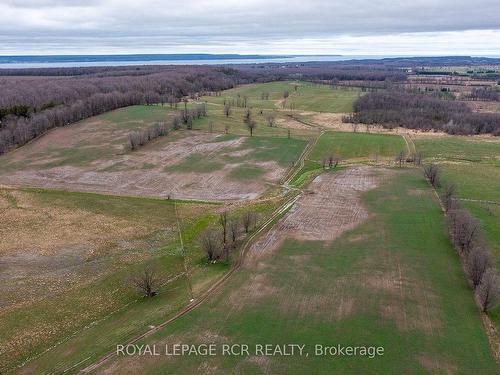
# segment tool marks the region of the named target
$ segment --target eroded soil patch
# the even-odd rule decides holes
[[[355,227],[368,218],[368,213],[361,203],[361,193],[377,187],[377,177],[373,169],[361,166],[340,171],[336,173],[326,173],[319,176],[312,182],[288,214],[252,246],[248,254],[251,261],[271,253],[281,245],[285,239],[292,238],[303,241],[307,240],[332,241],[341,234]]]
[[[253,199],[264,193],[267,189],[266,182],[278,182],[287,169],[272,160],[264,162],[249,159],[244,160],[245,165],[265,168],[260,178],[240,180],[231,177],[231,172],[242,164],[240,160],[220,160],[226,155],[230,158],[244,158],[252,151],[242,147],[246,137],[237,137],[220,140],[216,134],[189,132],[174,133],[154,141],[138,150],[132,152],[119,149],[113,151],[91,150],[84,146],[75,148],[75,143],[80,135],[73,130],[67,137],[76,137],[73,141],[63,141],[64,148],[53,149],[51,145],[58,144],[60,136],[59,131],[67,133],[69,128],[60,128],[34,142],[9,154],[5,161],[4,168],[0,168],[0,183],[13,186],[31,186],[124,195],[130,195],[185,199],[218,200]]]

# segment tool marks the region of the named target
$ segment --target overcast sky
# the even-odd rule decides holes
[[[0,0],[0,54],[91,54],[124,53],[223,53],[383,55],[500,55],[500,0],[322,0],[147,0]]]

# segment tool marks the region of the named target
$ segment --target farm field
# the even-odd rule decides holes
[[[41,362],[51,366],[56,362],[64,369],[75,363],[74,356],[81,359],[102,355],[117,341],[127,340],[177,312],[189,302],[191,290],[195,298],[228,271],[228,263],[207,264],[198,239],[204,229],[217,224],[218,213],[223,208],[218,204],[113,196],[40,189],[13,189],[1,188],[0,193],[0,219],[5,223],[0,232],[4,240],[0,249],[1,278],[0,341],[4,343],[0,355],[3,371],[22,361],[41,358]],[[152,305],[140,298],[129,278],[146,267],[155,269],[162,284]],[[276,207],[272,201],[264,205],[258,203],[230,209],[231,216],[237,216],[250,209],[259,213],[259,222],[265,220]],[[179,228],[183,241],[182,246],[179,240]],[[47,222],[46,217],[59,218]],[[187,266],[190,277],[185,276]],[[64,354],[58,351],[62,347]]]
[[[0,219],[3,224],[1,230],[0,261],[1,269],[0,340],[3,344],[0,363],[7,365],[28,357],[28,353],[35,353],[116,310],[135,301],[138,294],[126,278],[146,266],[161,269],[161,279],[165,281],[175,277],[185,286],[184,259],[192,265],[193,273],[201,275],[200,282],[217,274],[206,273],[198,267],[202,254],[193,237],[215,217],[216,205],[177,202],[177,211],[187,246],[184,258],[181,249],[173,201],[120,197],[39,189],[11,189],[1,188],[0,193]],[[176,291],[177,306],[188,299],[187,290]]]
[[[463,199],[462,203],[480,220],[488,242],[500,263],[500,218],[499,214],[500,202],[500,192],[499,188],[500,174],[500,141],[493,138],[482,138],[421,136],[414,139],[415,147],[423,154],[424,162],[435,162],[443,171],[443,184],[455,184],[458,198]]]
[[[214,104],[222,106],[225,100],[248,97],[248,104],[251,108],[274,109],[287,109],[334,113],[351,112],[353,103],[361,94],[361,90],[355,88],[333,87],[326,85],[321,85],[300,81],[286,81],[282,82],[273,82],[261,84],[255,84],[245,85],[232,89],[224,91],[221,97],[215,97],[207,96],[200,99]],[[288,91],[289,96],[285,99],[283,94]],[[264,98],[261,94],[269,94]]]
[[[331,132],[325,132],[319,138],[313,151],[310,156],[310,159],[319,162],[329,153],[337,154],[346,159],[369,158],[374,159],[378,157],[394,159],[398,152],[402,150],[406,150],[406,146],[403,138],[398,135],[387,135],[363,133]]]
[[[472,371],[495,373],[496,369],[479,316],[462,273],[460,264],[444,232],[442,215],[430,188],[418,172],[413,170],[387,170],[364,167],[324,174],[308,187],[317,194],[299,199],[295,206],[257,247],[250,250],[249,259],[244,268],[230,283],[205,305],[141,343],[164,345],[178,342],[201,343],[275,343],[302,342],[311,350],[317,342],[325,345],[345,342],[353,345],[366,343],[385,346],[385,355],[376,359],[343,357],[334,359],[311,355],[307,357],[197,356],[169,357],[164,356],[116,357],[98,369],[97,373],[156,373],[156,368],[175,373],[181,371],[196,372],[201,369],[215,373],[282,373],[327,372],[358,373],[362,372],[399,373],[410,368],[416,373],[443,372],[468,373]],[[358,192],[343,199],[345,205],[359,207],[362,213],[354,215],[336,209],[329,218],[314,208],[324,205],[337,186]],[[306,225],[315,219],[333,230],[339,215],[346,224],[354,224],[318,237]],[[295,218],[308,218],[302,227],[295,227]],[[294,233],[292,238],[282,238],[283,231]],[[401,216],[401,211],[414,213]],[[363,201],[367,212],[360,205]],[[337,207],[333,200],[331,208]]]
[[[138,120],[145,108],[130,107],[64,128],[59,128],[39,139],[3,157],[3,162],[0,167],[0,183],[17,186],[33,186],[113,194],[185,199],[214,200],[251,199],[263,194],[267,188],[266,183],[276,183],[298,158],[307,141],[302,139],[273,137],[259,138],[182,130],[173,132],[152,142],[138,150],[132,151],[124,149],[130,128],[128,124],[144,124],[146,120]],[[262,178],[256,179],[242,178],[241,169],[250,168]],[[152,113],[146,119],[161,115],[164,120],[166,111],[157,106],[150,106]],[[94,145],[88,137],[89,133],[99,141]]]
[[[499,369],[492,353],[492,337],[500,343],[499,331],[485,331],[486,318],[500,328],[500,307],[482,315],[448,235],[438,199],[418,166],[408,162],[399,167],[394,159],[399,152],[422,152],[423,164],[435,163],[441,168],[443,185],[454,182],[463,205],[481,221],[486,240],[500,262],[500,196],[498,191],[500,142],[494,137],[461,137],[343,123],[342,117],[352,111],[354,102],[365,92],[360,89],[289,80],[245,85],[204,96],[188,94],[176,105],[138,105],[117,109],[52,131],[0,157],[0,372],[31,374],[60,373],[203,373],[211,374],[394,373],[496,373]],[[131,342],[163,347],[167,344],[271,344],[302,343],[310,356],[114,356],[116,345]],[[186,124],[133,150],[127,147],[129,135],[162,121],[169,124],[184,110],[194,110],[204,103],[207,115],[192,118],[191,129]],[[370,345],[384,347],[383,357],[314,356],[314,345]],[[149,269],[155,270],[155,296],[143,297],[132,278]],[[322,162],[331,155],[340,156],[340,165],[333,167]],[[248,109],[255,127],[251,134],[245,120]],[[230,114],[224,112],[224,102],[232,102]],[[220,252],[211,258],[214,246]]]

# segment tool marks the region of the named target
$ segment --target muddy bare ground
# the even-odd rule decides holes
[[[94,156],[92,146],[78,145],[68,139],[79,133],[72,130],[69,134],[67,127],[54,131],[36,141],[9,154],[7,158],[3,157],[5,168],[0,168],[0,184],[15,186],[30,186],[113,194],[185,199],[214,200],[226,200],[253,199],[264,193],[267,188],[266,182],[278,182],[286,170],[273,161],[259,163],[250,161],[245,163],[265,169],[265,173],[261,178],[240,180],[229,178],[230,172],[243,164],[239,162],[227,162],[212,170],[197,169],[193,170],[173,170],[169,168],[185,161],[193,155],[201,155],[206,163],[220,155],[230,155],[244,143],[244,137],[221,141],[217,140],[218,135],[195,132],[184,132],[177,134],[172,134],[154,141],[135,152],[123,152],[123,144],[107,144],[114,151],[101,151],[102,145],[95,151],[98,155]],[[77,155],[82,155],[82,160],[70,160],[73,149]],[[54,152],[55,144],[59,148]]]
[[[319,176],[314,180],[285,217],[276,224],[274,228],[256,242],[249,251],[249,261],[255,260],[271,253],[281,245],[285,239],[332,241],[346,231],[352,229],[368,218],[368,213],[363,206],[361,200],[361,193],[377,187],[377,176],[382,174],[369,167],[361,166],[344,170],[337,173],[325,173]]]

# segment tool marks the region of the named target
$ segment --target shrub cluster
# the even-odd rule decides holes
[[[220,259],[227,261],[229,261],[230,252],[236,248],[237,241],[242,233],[248,234],[256,225],[257,221],[257,214],[252,211],[247,211],[239,218],[230,219],[227,212],[225,211],[219,215],[219,221],[220,227],[209,227],[199,236],[199,242],[206,255],[209,262],[214,262]]]
[[[192,129],[193,121],[194,119],[198,119],[207,115],[206,109],[206,105],[203,103],[198,105],[194,109],[189,109],[185,108],[185,109],[181,111],[180,116],[174,122],[174,129],[180,128],[180,125],[183,124],[185,125],[187,129]]]
[[[132,151],[147,143],[148,142],[161,136],[164,136],[168,134],[169,130],[167,126],[164,122],[159,122],[141,131],[135,131],[129,134],[128,141],[128,146]]]
[[[159,122],[141,131],[136,131],[129,134],[127,146],[132,150],[134,150],[154,139],[168,134],[170,129],[177,130],[181,128],[183,123],[187,129],[192,129],[193,119],[200,118],[206,116],[206,106],[203,102],[192,109],[185,109],[181,111],[180,115],[174,117],[170,127],[163,122]]]

